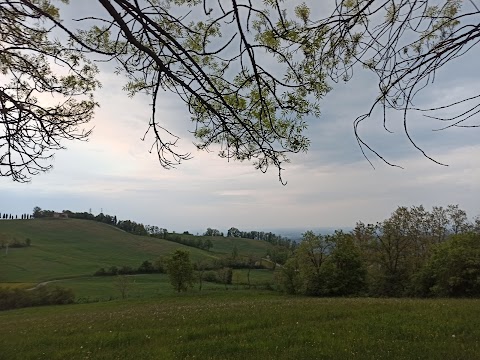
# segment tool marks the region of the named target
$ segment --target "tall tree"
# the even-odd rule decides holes
[[[129,291],[131,287],[131,279],[126,275],[122,274],[120,275],[116,275],[114,279],[114,285],[120,293],[122,299],[126,299],[128,296]]]
[[[434,253],[417,277],[418,284],[417,295],[426,296],[440,296],[444,297],[449,296],[463,297],[467,296],[476,297],[480,296],[480,235],[473,233],[455,234],[451,239],[437,245]]]
[[[325,284],[324,283],[323,295],[343,296],[358,294],[366,289],[366,269],[359,248],[357,247],[351,234],[347,234],[337,230],[334,234],[329,236],[329,240],[332,244],[332,249],[322,268],[322,272]]]
[[[298,263],[298,268],[300,275],[302,286],[302,292],[308,295],[321,295],[324,285],[324,279],[322,276],[322,266],[329,255],[331,248],[331,244],[325,236],[321,235],[317,235],[311,231],[307,231],[303,236],[302,240],[297,250],[296,256]]]
[[[168,276],[169,274],[170,281],[173,287],[177,292],[186,291],[191,287],[194,279],[193,266],[190,260],[189,252],[178,249],[173,254],[166,262]]]
[[[470,229],[471,225],[469,224],[466,211],[460,209],[458,204],[456,205],[448,205],[447,210],[451,226],[451,230],[454,234],[458,234],[466,231]]]
[[[42,216],[42,209],[40,208],[41,207],[35,206],[33,210],[33,216],[34,218],[38,218]]]
[[[365,225],[359,222],[352,232],[354,241],[360,250],[364,261],[367,265],[369,277],[369,283],[373,286],[372,293],[380,295],[391,295],[400,296],[409,293],[412,278],[420,271],[431,257],[436,246],[447,241],[453,234],[467,232],[475,226],[467,222],[466,212],[455,205],[450,205],[446,208],[436,206],[429,212],[422,205],[409,207],[398,207],[389,218],[374,225]]]
[[[295,256],[288,259],[284,265],[280,269],[276,271],[275,275],[275,279],[279,287],[280,291],[284,292],[288,294],[296,294],[302,291],[302,279],[299,272],[299,267],[297,258]]]

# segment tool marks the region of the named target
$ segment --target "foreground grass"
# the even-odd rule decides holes
[[[330,299],[286,297],[267,292],[252,292],[229,290],[160,297],[151,300],[119,301],[78,305],[16,310],[0,313],[0,359],[241,359],[480,359],[480,300]]]

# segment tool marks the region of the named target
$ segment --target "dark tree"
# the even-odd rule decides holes
[[[167,261],[167,272],[169,276],[171,283],[173,287],[177,292],[186,291],[191,287],[194,279],[193,266],[190,260],[190,257],[188,252],[178,249]]]
[[[203,243],[203,244],[202,248],[208,251],[213,247],[213,243],[210,239],[206,239]]]
[[[34,218],[38,218],[42,216],[42,209],[40,207],[36,206],[35,208],[34,206],[33,212],[33,216]]]
[[[84,58],[81,52],[55,40],[52,31],[53,22],[60,22],[58,10],[47,1],[21,1],[5,0],[0,2],[0,72],[4,78],[0,86],[0,176],[7,176],[16,181],[23,182],[29,181],[31,176],[50,169],[51,165],[45,162],[53,156],[53,152],[63,148],[62,140],[85,140],[91,131],[81,129],[92,117],[95,104],[91,94],[98,84],[94,78],[97,71],[95,65]],[[48,105],[39,100],[40,95],[55,99],[56,104]],[[55,73],[54,63],[67,69],[67,73],[63,75]]]
[[[151,273],[155,272],[155,269],[153,264],[149,261],[144,261],[140,266],[137,271],[139,273]]]

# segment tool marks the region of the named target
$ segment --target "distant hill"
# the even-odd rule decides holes
[[[350,227],[314,227],[310,228],[283,228],[270,230],[273,232],[282,236],[290,239],[294,241],[300,241],[302,238],[302,234],[310,230],[317,234],[327,235],[332,234],[337,230],[342,230],[348,232],[353,229]]]
[[[251,254],[258,256],[263,256],[274,246],[266,241],[234,237],[212,236],[202,236],[187,234],[175,234],[184,240],[197,239],[204,241],[208,238],[213,244],[213,248],[211,249],[211,253],[218,254],[231,254],[235,246],[236,247],[239,255],[247,256]]]
[[[136,268],[145,260],[153,261],[174,251],[180,247],[189,251],[194,261],[204,258],[217,258],[231,253],[235,245],[240,256],[252,253],[263,257],[272,245],[266,242],[257,240],[234,238],[212,237],[213,247],[210,252],[161,239],[144,236],[133,235],[122,231],[115,227],[90,220],[68,219],[35,219],[33,220],[8,220],[0,221],[0,236],[4,238],[15,239],[22,242],[27,238],[31,239],[31,246],[22,248],[10,248],[7,256],[4,249],[0,250],[0,282],[36,282],[54,279],[86,275],[90,275],[101,267],[129,265]]]

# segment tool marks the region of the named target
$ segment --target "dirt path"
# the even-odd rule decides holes
[[[39,283],[35,286],[31,288],[27,289],[27,291],[32,291],[44,286],[50,283],[57,282],[61,280],[59,279],[55,280],[52,280]],[[60,279],[63,280],[67,280],[65,279]]]
[[[31,288],[27,289],[29,291],[35,290],[39,288],[47,285],[51,283],[67,280],[74,279],[90,277],[93,277],[88,275],[87,275],[84,275],[80,276],[76,276],[68,277],[57,279],[50,280],[38,283],[38,284]]]

